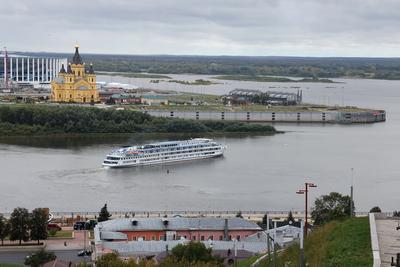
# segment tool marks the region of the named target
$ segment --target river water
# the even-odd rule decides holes
[[[383,123],[356,125],[276,124],[277,129],[287,131],[273,136],[218,136],[214,138],[228,146],[225,156],[221,158],[162,166],[120,169],[103,169],[100,164],[107,152],[119,145],[174,139],[170,136],[97,137],[91,136],[76,138],[23,138],[2,140],[0,146],[1,183],[0,188],[0,212],[9,212],[15,207],[47,207],[57,211],[98,211],[106,201],[112,210],[302,210],[304,198],[294,193],[303,186],[305,181],[314,182],[319,186],[310,192],[311,199],[333,191],[348,193],[353,179],[356,210],[366,211],[376,204],[386,211],[400,210],[400,163],[399,159],[400,139],[400,81],[336,79],[342,83],[330,84],[262,83],[252,82],[224,81],[220,84],[207,86],[192,86],[170,83],[151,84],[149,79],[137,79],[101,76],[97,80],[130,83],[149,88],[178,90],[191,92],[223,94],[234,88],[255,88],[265,90],[295,91],[301,88],[305,102],[326,104],[353,105],[387,110],[387,121]],[[192,80],[209,77],[198,75],[172,75],[174,79]]]

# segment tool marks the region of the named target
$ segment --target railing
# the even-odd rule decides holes
[[[110,211],[113,218],[118,218],[127,216],[131,217],[135,214],[135,217],[164,217],[165,215],[169,217],[178,215],[185,216],[189,216],[220,217],[234,217],[240,212],[244,218],[262,218],[266,214],[268,214],[270,218],[279,217],[286,217],[290,211],[288,210],[265,211],[259,210],[217,210],[205,211],[207,210],[199,211],[186,211],[182,210],[168,211],[139,211],[128,210],[124,211]],[[64,217],[94,217],[99,215],[99,211],[51,211],[51,213],[55,218]],[[292,214],[294,218],[300,218],[304,217],[304,211],[295,211],[291,210]],[[368,216],[369,212],[365,211],[356,212],[356,216]],[[390,217],[393,214],[390,212],[384,212],[382,213]],[[3,213],[4,217],[9,217],[11,213]]]

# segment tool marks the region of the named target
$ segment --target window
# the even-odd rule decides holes
[[[220,242],[221,241],[223,240],[223,236],[221,234],[219,237]]]
[[[133,236],[132,239],[134,241],[136,241],[136,236]]]
[[[229,236],[229,240],[231,241],[232,240],[232,236],[230,234]]]
[[[201,236],[201,241],[204,241],[204,236]]]
[[[196,236],[192,236],[192,240],[195,241],[196,240]]]
[[[156,240],[156,237],[154,236],[152,236],[152,240]]]
[[[240,241],[240,235],[237,235],[236,238],[237,241]]]
[[[209,236],[209,240],[213,240],[213,236]]]

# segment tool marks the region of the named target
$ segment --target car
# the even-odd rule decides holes
[[[74,230],[84,230],[85,228],[85,222],[83,221],[79,221],[75,222],[75,223],[73,227]]]
[[[77,256],[81,256],[79,257],[84,256],[91,256],[92,252],[93,251],[87,250],[83,250],[79,252],[78,252]]]
[[[47,226],[47,230],[49,231],[53,230],[57,231],[61,231],[62,229],[58,224],[54,223],[49,223]]]

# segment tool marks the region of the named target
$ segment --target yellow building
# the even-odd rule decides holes
[[[75,53],[73,57],[72,62],[68,64],[67,70],[66,72],[63,64],[57,78],[52,79],[51,86],[52,89],[51,94],[51,100],[55,102],[89,103],[94,103],[99,102],[99,94],[96,87],[96,76],[94,72],[92,64],[90,64],[89,68],[86,68],[79,53],[79,46],[75,46]]]

